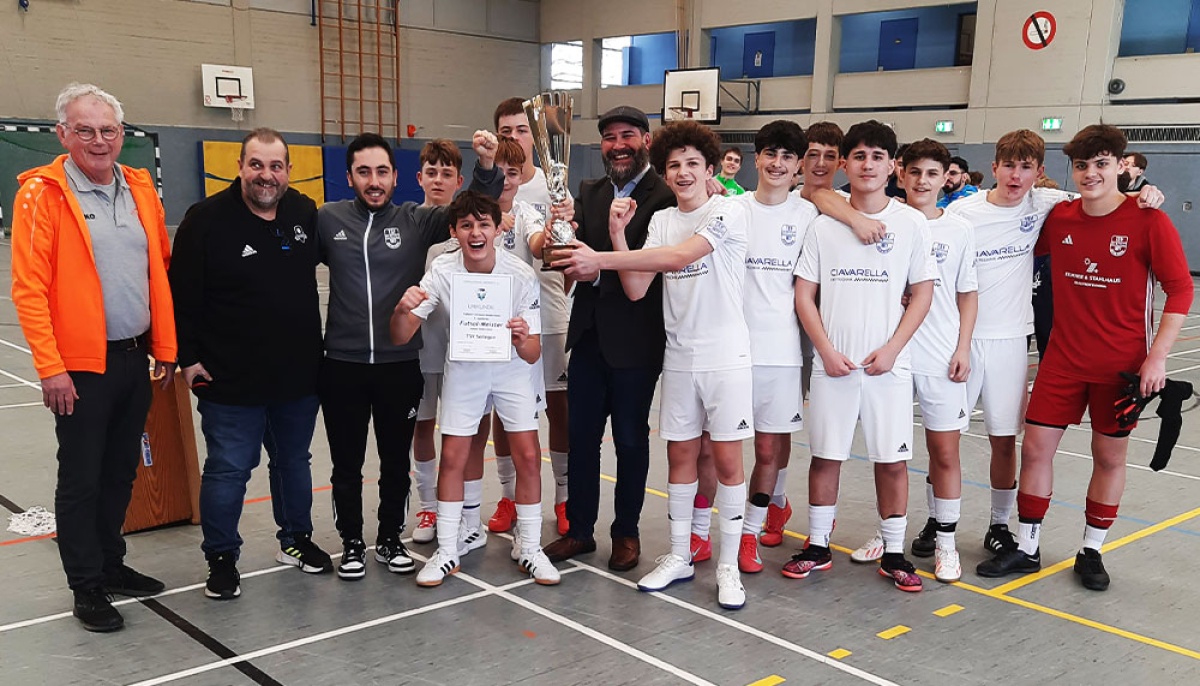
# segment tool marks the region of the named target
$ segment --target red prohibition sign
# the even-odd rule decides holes
[[[1033,50],[1040,50],[1048,47],[1056,35],[1056,21],[1053,15],[1046,11],[1036,11],[1025,21],[1022,33],[1022,37],[1026,46]]]

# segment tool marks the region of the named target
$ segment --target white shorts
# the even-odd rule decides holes
[[[871,462],[892,463],[911,459],[914,447],[914,433],[912,419],[912,378],[908,371],[892,372],[878,376],[868,376],[860,368],[843,377],[830,377],[820,370],[814,370],[811,380],[808,424],[812,456],[833,460],[846,461],[851,455],[856,425],[861,417],[868,456]]]
[[[416,418],[418,422],[436,420],[437,418],[438,401],[442,391],[443,383],[443,374],[439,372],[423,372],[424,384],[423,394],[419,404]]]
[[[776,434],[789,434],[803,428],[802,367],[796,366],[753,366],[753,425],[756,432]]]
[[[484,362],[448,362],[444,380],[440,429],[442,435],[473,436],[477,433],[481,418],[490,412],[493,406],[508,432],[536,431],[539,427],[537,393],[532,382],[531,365],[518,358],[506,363]]]
[[[669,441],[686,441],[700,437],[703,432],[708,432],[713,441],[733,441],[753,438],[753,386],[751,368],[695,372],[664,370],[662,374],[659,431],[662,438]]]
[[[970,413],[970,406],[967,401],[967,384],[953,381],[946,375],[936,375],[913,374],[913,383],[916,396],[921,409],[923,424],[926,429],[937,432],[954,431],[964,431],[969,427]]]
[[[549,392],[555,392],[566,391],[568,386],[567,370],[568,370],[569,355],[565,349],[566,334],[542,334],[541,339],[541,353],[545,390]]]
[[[971,372],[967,382],[968,407],[973,409],[981,399],[986,433],[992,436],[1016,436],[1021,432],[1028,396],[1027,386],[1028,364],[1028,343],[1025,336],[1019,338],[999,339],[973,339],[971,346]]]

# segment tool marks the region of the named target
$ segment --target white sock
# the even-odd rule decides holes
[[[961,498],[947,499],[935,498],[934,503],[933,516],[941,528],[950,525],[956,525],[960,518]],[[955,549],[955,531],[938,531],[936,535],[936,546],[942,549],[951,550]]]
[[[555,484],[555,504],[561,503],[566,501],[568,497],[568,454],[565,452],[560,452],[551,450],[549,454],[551,461],[552,472],[554,476]]]
[[[880,530],[884,543],[884,553],[903,553],[907,524],[907,516],[891,517],[880,520]]]
[[[928,511],[928,516],[936,519],[935,511],[936,511],[935,497],[933,487],[930,479],[927,476],[925,483],[925,488]]]
[[[1019,550],[1028,555],[1033,555],[1037,553],[1039,547],[1040,531],[1042,524],[1041,520],[1033,523],[1021,522],[1018,523],[1017,533],[1016,537]]]
[[[515,507],[517,516],[517,526],[520,538],[522,554],[532,554],[541,548],[541,531],[543,518],[541,508],[541,502],[530,504],[523,504],[517,503]]]
[[[1017,499],[1017,487],[1009,489],[991,489],[991,524],[1008,524]]]
[[[756,506],[747,502],[746,507],[745,518],[742,530],[743,533],[757,535],[762,529],[766,518],[767,508]]]
[[[809,526],[810,530],[808,540],[809,544],[824,547],[829,547],[831,535],[836,514],[837,505],[825,506],[816,506],[810,504],[808,508],[809,512]]]
[[[421,511],[436,511],[437,505],[437,496],[436,492],[437,480],[436,458],[426,461],[415,461],[414,466],[416,486]]]
[[[695,507],[693,502],[691,532],[702,538],[706,539],[710,537],[712,510],[711,506],[707,507]]]
[[[1082,546],[1082,548],[1090,548],[1099,552],[1108,533],[1108,529],[1102,529],[1089,525],[1085,524],[1085,528]]]
[[[685,560],[691,560],[690,541],[690,535],[692,531],[693,502],[698,489],[698,480],[687,484],[678,484],[668,483],[668,510],[671,552]]]
[[[787,468],[783,468],[778,471],[778,475],[770,502],[777,507],[781,508],[785,507],[787,502],[786,493],[786,486]]]
[[[453,557],[457,557],[459,527],[463,509],[463,502],[439,501],[435,504],[438,517],[437,535],[438,551],[448,553]]]
[[[718,564],[737,565],[739,549],[747,499],[747,486],[744,482],[733,485],[718,484],[715,499],[719,517],[719,528],[721,535],[719,546]]]
[[[479,529],[481,525],[480,512],[482,499],[483,485],[482,479],[464,481],[464,498],[462,508],[462,526],[464,530],[470,531]]]
[[[516,470],[511,455],[496,455],[496,461],[497,473],[501,489],[501,496],[510,500],[515,500],[515,490]]]

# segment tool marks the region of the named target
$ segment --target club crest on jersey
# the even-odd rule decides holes
[[[884,236],[876,245],[878,251],[883,254],[887,254],[894,248],[895,242],[895,234],[891,232],[887,232]]]
[[[388,227],[384,229],[384,235],[385,245],[390,249],[395,250],[399,248],[401,244],[401,235],[399,227]]]
[[[944,262],[948,255],[949,247],[947,243],[935,242],[932,245],[932,254],[936,259],[939,264]]]
[[[785,224],[781,226],[781,243],[786,246],[791,246],[795,244],[797,236],[797,230],[795,225]]]
[[[507,231],[503,232],[503,247],[508,250],[515,250],[516,238],[515,233],[512,229]]]
[[[295,239],[301,243],[305,243],[307,239],[307,236],[302,226],[298,225],[295,225],[293,230]]]
[[[723,239],[727,233],[727,228],[723,221],[723,215],[719,215],[711,219],[707,226],[707,230],[717,239]]]
[[[1112,256],[1117,257],[1124,255],[1128,247],[1128,236],[1120,235],[1114,235],[1111,237],[1109,249]]]
[[[549,208],[546,204],[542,203],[537,203],[536,202],[530,204],[541,216],[542,214],[543,221],[549,220],[550,217],[549,212]]]
[[[1037,215],[1027,215],[1021,219],[1020,231],[1024,233],[1032,232],[1036,228],[1037,222]]]

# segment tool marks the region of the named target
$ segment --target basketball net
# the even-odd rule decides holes
[[[244,112],[245,108],[244,103],[245,97],[228,95],[223,97],[231,110],[231,117],[232,121],[241,123],[244,119]]]
[[[680,119],[693,119],[697,108],[685,107],[679,106],[681,107],[670,107],[669,110],[675,114]]]

